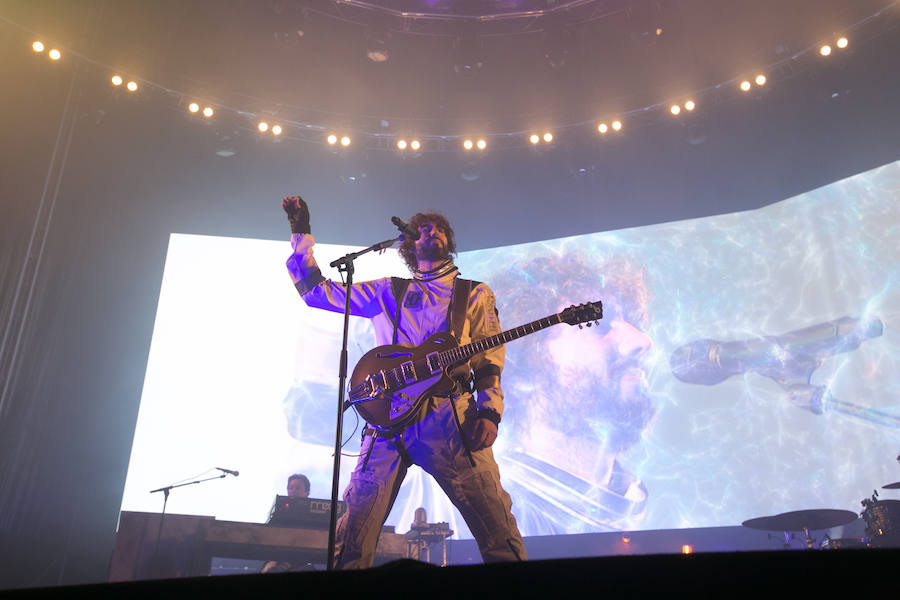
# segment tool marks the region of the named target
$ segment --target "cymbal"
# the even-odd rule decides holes
[[[888,484],[887,484],[881,487],[884,489],[900,489],[900,481],[892,483]]]
[[[772,516],[755,518],[743,522],[742,526],[755,529],[769,531],[801,531],[805,529],[813,530],[826,529],[850,523],[856,520],[859,516],[854,512],[845,510],[829,509],[813,509],[788,512]]]

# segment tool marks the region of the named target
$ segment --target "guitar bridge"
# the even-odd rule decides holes
[[[349,391],[349,399],[351,403],[356,403],[371,400],[379,396],[388,387],[384,371],[380,371],[369,375],[358,385]]]

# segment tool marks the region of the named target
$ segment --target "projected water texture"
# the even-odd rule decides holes
[[[832,508],[855,510],[873,488],[900,479],[900,337],[895,326],[900,320],[900,163],[895,163],[757,211],[466,253],[457,260],[462,276],[488,282],[496,293],[503,328],[510,328],[585,301],[603,300],[605,317],[597,329],[560,325],[507,344],[507,365],[503,375],[506,409],[495,451],[523,535],[737,525],[745,519],[797,509]],[[175,491],[167,511],[246,521],[265,521],[274,493],[282,493],[289,473],[304,472],[312,479],[312,497],[328,497],[341,315],[306,308],[283,273],[288,243],[172,235],[122,509],[160,511],[161,499],[147,491],[217,466],[239,469],[242,477]],[[406,532],[418,506],[425,506],[430,521],[448,521],[459,537],[469,537],[465,525],[430,479],[413,468],[387,522]],[[394,251],[360,262],[356,280],[407,273]],[[351,330],[351,364],[375,343],[368,320],[355,318]],[[342,487],[346,484],[360,441],[356,418],[347,412]],[[319,243],[315,252],[320,266],[349,250]]]

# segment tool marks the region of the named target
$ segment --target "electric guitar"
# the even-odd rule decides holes
[[[452,376],[453,369],[467,362],[474,355],[560,323],[580,326],[586,322],[588,327],[602,318],[602,302],[596,301],[568,308],[557,314],[461,346],[451,332],[438,332],[419,345],[401,344],[379,346],[366,353],[358,362],[350,378],[349,400],[344,405],[352,405],[369,424],[382,429],[393,429],[406,425],[415,418],[422,403],[431,396],[446,396],[452,393],[456,384]]]

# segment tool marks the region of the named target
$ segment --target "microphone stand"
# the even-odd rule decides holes
[[[372,251],[381,251],[392,246],[398,241],[402,241],[405,237],[402,236],[380,242],[360,251],[348,254],[331,262],[329,266],[333,267],[346,274],[345,289],[345,299],[342,346],[339,365],[339,383],[332,482],[328,545],[327,552],[327,570],[331,571],[335,568],[334,560],[336,533],[337,507],[343,422],[344,402],[347,374],[348,340],[351,289],[353,282],[354,266],[353,262],[356,258]]]
[[[155,543],[148,570],[152,572],[147,575],[154,576],[153,570],[157,566],[159,545],[161,535],[166,514],[166,507],[170,492],[173,489],[216,479],[225,478],[228,474],[223,472],[222,474],[206,478],[178,484],[167,486],[150,491],[149,493],[163,492],[164,498],[164,502],[159,524]]]

